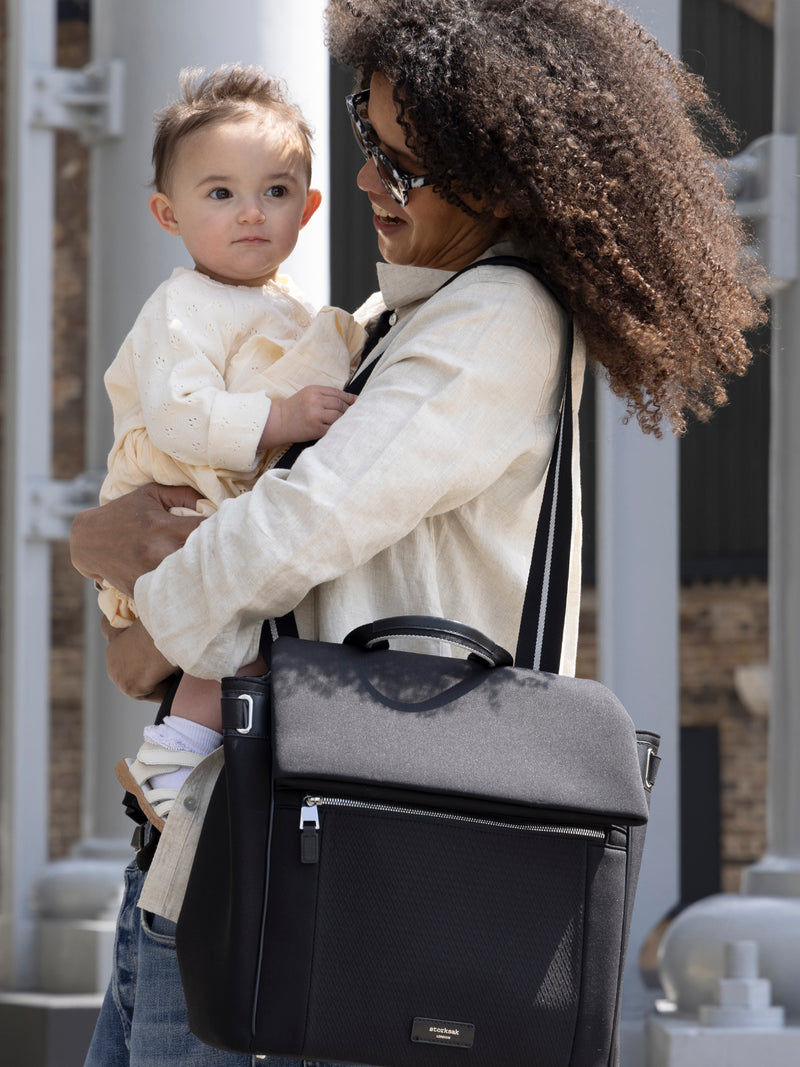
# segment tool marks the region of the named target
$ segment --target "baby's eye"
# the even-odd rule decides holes
[[[267,195],[271,197],[278,198],[284,197],[287,192],[286,187],[281,185],[274,185],[267,190]]]
[[[232,194],[226,187],[216,187],[209,192],[209,198],[216,200],[222,200],[230,198]]]

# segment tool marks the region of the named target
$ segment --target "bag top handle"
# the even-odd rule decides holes
[[[510,666],[513,661],[510,653],[490,640],[481,632],[464,624],[431,616],[413,616],[409,615],[378,620],[359,626],[346,635],[342,643],[368,649],[386,648],[391,637],[409,637],[430,638],[455,644],[465,648],[470,652],[470,659],[477,659],[489,667]]]

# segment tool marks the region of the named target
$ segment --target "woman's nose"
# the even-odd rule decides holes
[[[356,178],[358,188],[365,192],[376,192],[385,191],[379,177],[377,169],[371,158],[366,158]]]

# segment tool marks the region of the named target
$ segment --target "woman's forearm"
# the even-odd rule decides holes
[[[126,629],[116,629],[103,619],[103,633],[109,643],[106,652],[106,664],[109,677],[116,687],[128,696],[137,699],[161,699],[167,682],[175,672],[175,668],[159,651],[139,619]]]

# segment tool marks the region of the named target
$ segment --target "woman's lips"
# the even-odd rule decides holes
[[[404,224],[404,220],[394,215],[390,212],[371,201],[371,205],[374,213],[373,220],[377,229],[391,229]]]

